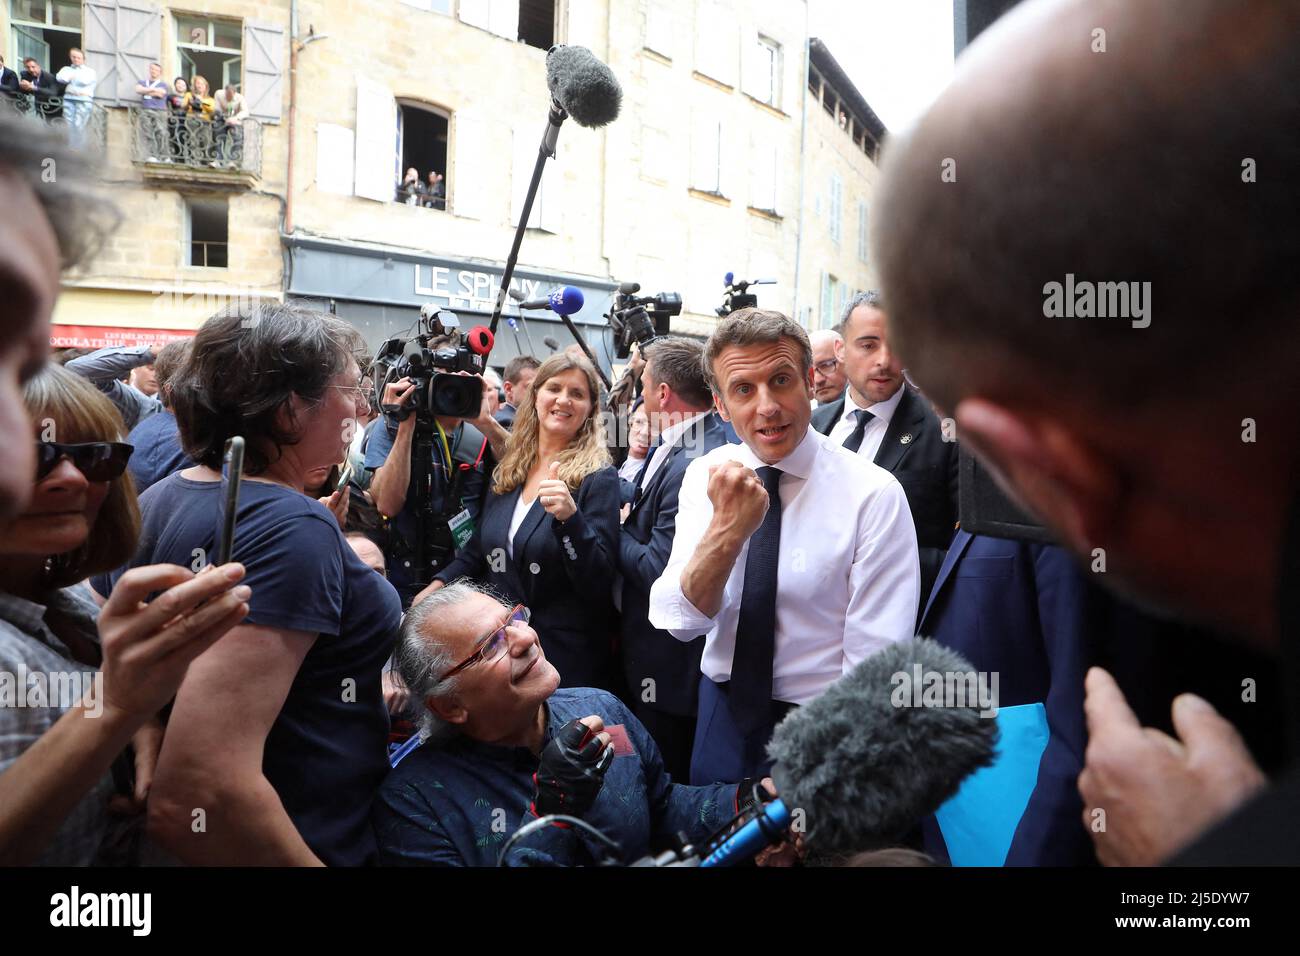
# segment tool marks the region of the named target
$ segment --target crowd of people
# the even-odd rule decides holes
[[[834,329],[812,335],[781,311],[746,307],[722,319],[705,341],[673,334],[649,341],[607,395],[582,350],[513,358],[465,416],[413,412],[416,384],[371,364],[354,326],[296,303],[254,300],[217,312],[191,338],[161,347],[115,347],[48,363],[48,324],[60,274],[90,247],[74,186],[42,182],[35,159],[59,148],[36,138],[0,155],[0,247],[12,249],[0,350],[0,435],[14,452],[0,461],[0,672],[74,676],[92,688],[79,698],[0,707],[0,862],[556,866],[639,861],[681,839],[699,845],[777,793],[769,744],[779,724],[878,652],[925,633],[995,678],[1003,751],[1030,762],[993,813],[921,814],[899,846],[837,846],[856,862],[1051,865],[1296,862],[1293,754],[1296,634],[1296,446],[1281,433],[1300,402],[1290,356],[1300,198],[1295,178],[1245,183],[1230,170],[1247,149],[1263,169],[1296,168],[1295,99],[1254,93],[1296,87],[1300,14],[1281,6],[1241,19],[1216,0],[1127,6],[1120,15],[1149,44],[1119,49],[1100,76],[1075,41],[1091,24],[1087,3],[1013,14],[978,43],[950,89],[887,153],[873,217],[883,288],[853,297]],[[1044,320],[1041,277],[1150,275],[1168,310],[1149,328]],[[990,537],[960,526],[958,447],[976,452],[1059,543]],[[225,445],[238,435],[247,443],[232,560],[215,568]],[[1088,147],[1062,154],[1053,115],[1066,102],[1097,121]],[[813,862],[797,832],[757,856],[760,866]],[[958,189],[937,174],[949,152],[971,168]],[[1189,65],[1176,79],[1148,68],[1151,51]],[[1231,308],[1235,323],[1208,351],[1205,336]],[[1066,228],[1079,201],[1093,204],[1084,229]],[[1211,244],[1193,226],[1209,211],[1217,228]],[[607,434],[609,404],[632,426]],[[1025,170],[1051,167],[1052,181],[1027,184]],[[1232,36],[1234,59],[1207,55]],[[1212,257],[1222,282],[1200,282]]]
[[[98,76],[95,70],[86,64],[84,52],[76,46],[69,51],[69,63],[52,74],[35,57],[23,58],[21,73],[8,68],[0,55],[0,96],[10,101],[18,111],[48,120],[61,117],[68,128],[70,143],[75,146],[82,144],[89,120]]]

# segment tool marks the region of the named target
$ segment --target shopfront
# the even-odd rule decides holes
[[[498,262],[443,258],[317,239],[295,237],[287,240],[291,267],[286,296],[339,316],[358,328],[373,352],[388,338],[413,334],[421,307],[430,303],[456,313],[463,331],[477,325],[489,325],[504,266]],[[617,284],[606,279],[517,267],[510,284],[528,299],[542,298],[564,285],[576,286],[584,294],[584,309],[571,317],[604,370],[623,363],[615,358],[613,339],[603,315],[609,308]],[[548,311],[531,311],[521,314],[516,303],[510,299],[499,323],[489,365],[500,370],[514,356],[527,353],[543,359],[558,349],[546,344],[548,337],[560,351],[575,341],[558,316]]]

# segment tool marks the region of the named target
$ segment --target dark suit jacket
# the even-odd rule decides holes
[[[57,80],[55,74],[43,69],[38,78],[34,78],[29,71],[24,70],[20,79],[35,83],[36,90],[34,95],[41,99],[60,96],[60,85]]]
[[[16,72],[6,66],[0,69],[0,92],[9,95],[13,95],[19,93],[19,78]]]
[[[630,696],[656,709],[687,717],[695,713],[704,635],[688,643],[679,641],[667,632],[654,628],[648,621],[649,591],[666,566],[674,538],[680,486],[687,467],[697,457],[721,445],[730,443],[725,424],[715,411],[702,419],[703,429],[693,435],[691,428],[672,448],[669,455],[634,502],[619,539],[618,566],[623,578],[622,601],[622,664]],[[646,678],[654,679],[654,701],[642,701]]]
[[[1043,702],[1050,732],[1035,787],[1009,849],[1006,865],[1075,865],[1094,861],[1076,783],[1087,742],[1083,684],[1089,666],[1102,666],[1114,676],[1140,723],[1173,734],[1169,709],[1174,696],[1190,691],[1203,697],[1241,732],[1249,749],[1267,773],[1281,766],[1285,756],[1279,731],[1284,718],[1283,676],[1277,661],[1216,633],[1142,611],[1104,589],[1094,574],[1060,547],[977,536],[962,530],[955,535],[924,612],[919,632],[961,653],[980,671],[999,672],[999,706]],[[931,820],[924,827],[927,851],[944,858],[947,850]],[[1242,677],[1256,681],[1257,699],[1243,700]]]
[[[952,537],[957,520],[958,484],[958,444],[954,441],[944,441],[940,421],[924,398],[904,384],[904,391],[874,460],[875,464],[894,474],[906,493],[917,534],[921,568],[921,593],[923,597],[929,593]],[[847,392],[837,400],[813,411],[812,426],[827,436],[843,413]]]
[[[1044,703],[1050,737],[1040,762],[1037,784],[1017,828],[1005,865],[1083,865],[1095,862],[1090,838],[1082,822],[1083,809],[1077,786],[1086,740],[1083,707],[1086,639],[1085,592],[1088,584],[1070,556],[1059,547],[980,536],[961,530],[953,539],[924,612],[919,632],[962,654],[979,671],[999,674],[998,707]],[[936,826],[924,825],[926,851],[943,859],[948,854]]]
[[[508,430],[512,429],[516,414],[516,408],[503,402],[498,409],[494,416],[495,420]]]
[[[619,530],[619,478],[612,465],[586,476],[574,496],[577,512],[560,524],[535,501],[513,539],[513,560],[506,554],[506,540],[521,487],[504,496],[489,492],[470,542],[436,578],[447,583],[465,575],[496,588],[510,600],[527,605],[547,658],[557,667],[564,687],[610,687],[613,670],[611,650],[615,624],[612,591]]]

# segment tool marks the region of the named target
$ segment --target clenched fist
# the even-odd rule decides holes
[[[770,497],[762,481],[753,470],[735,461],[729,461],[722,464],[710,467],[707,494],[714,507],[713,528],[721,533],[735,534],[739,540],[747,540],[762,523],[770,503]]]

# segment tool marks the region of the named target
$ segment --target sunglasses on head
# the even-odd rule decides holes
[[[67,458],[89,481],[104,482],[116,479],[124,472],[133,449],[132,445],[119,442],[94,442],[70,444],[47,442],[36,442],[37,466],[36,479],[40,481],[50,474],[62,459]]]

